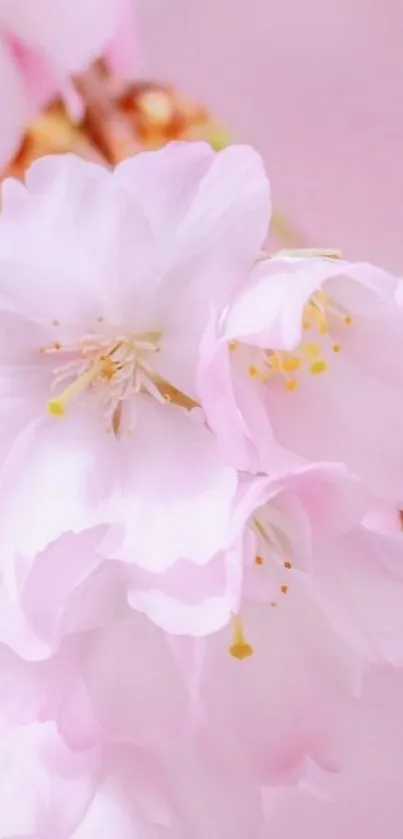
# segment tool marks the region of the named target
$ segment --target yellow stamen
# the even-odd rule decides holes
[[[258,374],[258,368],[254,365],[250,365],[248,369],[249,375],[252,377],[256,377]]]
[[[119,432],[120,428],[121,421],[122,415],[122,405],[120,402],[117,407],[114,411],[112,417],[112,427],[113,433],[117,436]]]
[[[268,363],[270,367],[273,371],[280,371],[281,369],[281,359],[279,355],[275,352],[273,351],[268,357]]]
[[[235,340],[231,340],[228,345],[229,349],[231,352],[235,351],[237,347],[237,343]]]
[[[332,345],[332,348],[333,352],[338,353],[339,353],[341,349],[341,345],[336,343]]]
[[[348,315],[345,315],[343,319],[345,324],[347,325],[351,325],[353,322],[353,318],[351,315],[347,314]]]
[[[252,656],[254,651],[252,646],[246,642],[243,632],[242,622],[239,615],[232,615],[233,631],[233,642],[229,649],[229,654],[233,657],[239,660]]]
[[[315,361],[310,365],[310,372],[315,375],[321,374],[321,373],[326,371],[327,367],[326,363],[323,359],[319,359]]]
[[[300,366],[300,361],[296,356],[291,356],[283,359],[282,365],[282,369],[286,372],[295,372]]]
[[[314,321],[319,333],[324,335],[328,333],[328,325],[326,316],[322,309],[317,305],[311,302],[308,305],[309,316],[310,315]],[[318,302],[322,304],[322,299]]]
[[[285,382],[285,388],[290,391],[292,391],[296,389],[298,384],[297,378],[293,377],[288,379]]]
[[[288,593],[288,589],[289,590],[287,585],[282,585],[280,588],[281,593],[286,594]]]
[[[255,558],[255,564],[259,566],[262,566],[264,562],[264,560],[262,556],[260,555],[256,555]]]
[[[107,381],[111,381],[116,371],[116,365],[110,357],[108,356],[102,358],[102,369],[99,374]]]
[[[61,417],[65,415],[65,410],[67,405],[71,399],[83,392],[88,385],[102,372],[102,367],[103,361],[98,361],[91,368],[80,376],[65,389],[62,394],[49,400],[47,404],[48,411],[54,416]]]
[[[301,344],[301,352],[310,360],[316,359],[320,355],[321,349],[320,344],[316,343]]]

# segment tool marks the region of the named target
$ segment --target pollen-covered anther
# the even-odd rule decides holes
[[[327,365],[326,361],[322,359],[318,359],[313,362],[310,366],[310,373],[314,375],[318,375],[326,371],[327,369]]]
[[[280,590],[282,594],[287,594],[289,590],[289,589],[288,585],[283,584],[285,585],[281,585]]]
[[[297,387],[298,381],[294,374],[298,371],[301,365],[301,361],[296,355],[278,351],[265,351],[265,361],[271,373],[279,373],[283,376],[285,388],[288,390],[293,390]]]
[[[258,566],[262,566],[264,563],[264,558],[260,555],[256,555],[254,560],[256,565]]]
[[[296,371],[300,368],[301,363],[299,359],[295,356],[288,356],[283,359],[281,367],[282,371],[288,373],[292,373]]]
[[[108,382],[110,382],[115,374],[117,369],[116,363],[108,356],[101,358],[101,365],[100,376]]]
[[[270,372],[267,370],[259,368],[256,364],[251,364],[248,368],[248,372],[249,376],[258,380],[262,382],[266,382],[270,377]]]
[[[332,316],[346,325],[351,325],[354,319],[350,313],[342,306],[334,302],[328,294],[319,288],[311,297],[304,308],[302,325],[304,330],[315,326],[319,334],[326,335],[330,332],[329,320],[329,316]]]
[[[321,350],[320,344],[316,343],[301,343],[301,354],[305,356],[308,360],[312,360],[317,358],[320,356]]]
[[[230,655],[234,658],[241,660],[252,656],[254,651],[252,646],[245,640],[242,623],[241,619],[239,615],[232,615],[233,641],[228,650]]]

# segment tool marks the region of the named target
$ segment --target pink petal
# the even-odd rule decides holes
[[[215,751],[232,766],[236,762],[246,777],[252,776],[262,784],[290,781],[298,776],[304,756],[309,755],[325,769],[332,771],[337,768],[339,761],[338,745],[341,733],[354,707],[352,699],[360,680],[360,666],[345,644],[333,633],[325,618],[296,582],[276,609],[267,604],[249,604],[241,611],[246,641],[255,649],[253,655],[241,662],[227,653],[231,637],[228,629],[209,640],[202,690],[209,729],[213,737]]]
[[[401,478],[403,468],[401,440],[401,418],[403,414],[403,400],[402,391],[354,367],[340,354],[332,368],[319,377],[305,375],[300,387],[291,393],[285,392],[280,382],[266,389],[266,405],[272,428],[276,438],[282,447],[296,452],[308,460],[330,460],[347,463],[349,469],[364,478],[373,496],[382,497],[396,507],[403,503],[403,492]]]
[[[83,673],[93,711],[108,736],[161,750],[182,736],[187,724],[188,699],[185,684],[180,676],[175,658],[165,641],[163,634],[142,615],[131,612],[130,617],[98,633],[87,647]],[[132,662],[132,666],[127,666],[128,661]]]
[[[340,839],[341,835],[349,839],[356,839],[357,830],[368,839],[376,839],[383,834],[393,839],[399,839],[402,810],[401,801],[401,788],[403,743],[401,721],[401,709],[403,693],[402,670],[391,669],[386,673],[375,672],[367,679],[364,695],[357,710],[355,721],[345,740],[344,772],[327,777],[327,797],[314,795],[308,791],[287,789],[282,791],[271,808],[269,815],[270,835],[275,839],[287,839],[297,832],[303,839]]]
[[[28,0],[3,0],[1,12],[2,24],[23,40],[40,50],[46,55],[57,72],[77,72],[99,56],[118,31],[119,24],[125,8],[125,0],[115,0],[88,0],[84,16],[79,0],[41,0],[36,4],[34,9]]]
[[[191,310],[193,320],[200,315],[200,306],[205,319],[214,300],[225,300],[230,292],[244,280],[245,272],[250,269],[266,235],[270,210],[268,185],[260,158],[254,150],[246,146],[233,146],[215,154],[206,143],[171,143],[161,150],[137,156],[119,165],[115,177],[142,202],[164,258],[167,270],[167,295],[180,297],[180,307],[171,308],[172,322],[183,321]]]
[[[0,489],[4,512],[1,530],[1,543],[30,557],[44,548],[67,530],[83,530],[102,521],[102,502],[93,498],[90,482],[91,471],[98,462],[102,471],[102,449],[99,445],[104,436],[97,436],[97,427],[79,414],[59,423],[47,418],[33,422],[20,436],[11,451],[0,476]],[[24,527],[21,529],[21,513],[23,509]]]
[[[116,520],[125,520],[126,534],[124,545],[113,556],[137,563],[142,568],[155,571],[164,571],[179,558],[187,558],[201,565],[213,557],[226,541],[230,511],[237,485],[237,474],[223,462],[213,435],[206,429],[200,418],[173,405],[160,405],[139,395],[138,417],[134,434],[125,441],[121,440],[122,496]]]
[[[71,753],[60,740],[53,725],[8,726],[2,723],[1,734],[0,762],[2,778],[0,797],[0,831],[3,836],[14,837],[25,835],[33,836],[39,826],[55,835],[70,835],[81,818],[93,795],[96,780],[94,754],[80,755]]]
[[[401,534],[389,535],[373,532],[362,527],[331,541],[328,545],[318,544],[315,550],[313,563],[313,581],[319,601],[341,635],[353,644],[372,661],[387,662],[400,667],[403,660],[403,538]]]
[[[133,585],[128,592],[128,601],[133,608],[145,614],[157,625],[167,632],[180,635],[188,635],[193,637],[204,636],[221,628],[227,623],[234,608],[234,604],[226,578],[224,557],[219,555],[202,568],[189,562],[180,561],[164,573],[154,574],[137,572],[133,580]]]
[[[0,223],[0,258],[3,262],[2,292],[20,313],[34,318],[85,325],[87,332],[91,324],[95,328],[98,318],[106,316],[110,324],[116,322],[122,327],[128,318],[130,326],[142,332],[144,319],[149,330],[150,324],[145,294],[153,295],[155,286],[150,281],[159,282],[153,250],[154,242],[142,211],[128,193],[117,187],[111,173],[96,164],[90,163],[72,155],[46,157],[34,163],[26,174],[27,191],[17,201],[8,181],[3,185],[4,205]],[[142,290],[141,322],[135,320],[139,307],[132,308],[139,291],[139,284]]]
[[[24,85],[11,51],[8,46],[3,36],[0,40],[0,76],[2,81],[0,92],[0,112],[2,116],[0,135],[0,167],[4,166],[12,156],[20,141],[26,123],[31,115]]]

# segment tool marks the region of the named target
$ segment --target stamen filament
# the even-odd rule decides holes
[[[49,400],[47,404],[48,411],[54,416],[58,416],[61,417],[65,415],[65,409],[70,400],[81,393],[102,371],[103,362],[100,360],[94,364],[85,372],[67,387],[60,395]]]

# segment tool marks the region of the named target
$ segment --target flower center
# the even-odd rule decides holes
[[[41,347],[40,351],[47,355],[57,355],[59,364],[53,370],[54,376],[52,389],[58,393],[49,399],[47,406],[50,413],[56,417],[63,417],[71,402],[79,398],[85,393],[95,396],[99,401],[105,418],[107,430],[112,431],[116,434],[121,430],[123,406],[125,406],[127,434],[134,430],[135,420],[135,401],[133,397],[141,393],[153,398],[162,404],[172,403],[189,410],[196,407],[197,403],[173,387],[157,373],[152,364],[153,358],[160,350],[160,333],[150,332],[135,335],[130,337],[118,336],[113,339],[102,334],[92,334],[85,336],[72,346],[64,345],[57,340],[49,347]]]
[[[295,390],[298,385],[300,376],[304,371],[315,376],[320,375],[328,370],[330,353],[339,354],[343,345],[332,340],[330,332],[330,321],[333,317],[346,326],[353,324],[353,319],[350,313],[337,304],[322,290],[317,290],[304,306],[302,324],[304,334],[311,332],[313,340],[303,339],[293,351],[278,351],[271,349],[257,349],[253,351],[253,359],[249,355],[247,367],[248,375],[262,382],[266,382],[276,376],[280,375],[284,383],[285,388],[290,391]],[[230,341],[229,346],[230,351],[234,352],[238,346],[237,341]]]
[[[274,563],[279,595],[281,597],[289,592],[288,577],[293,566],[289,558],[291,551],[286,537],[267,521],[263,523],[261,519],[254,515],[249,525],[255,537],[256,552],[254,558],[254,564],[262,569],[262,573],[270,567],[272,572]],[[232,630],[232,642],[228,649],[229,654],[234,658],[242,660],[253,655],[255,649],[246,639],[242,620],[240,614],[233,614],[231,618]],[[277,607],[277,599],[273,599],[270,603],[270,607]]]

